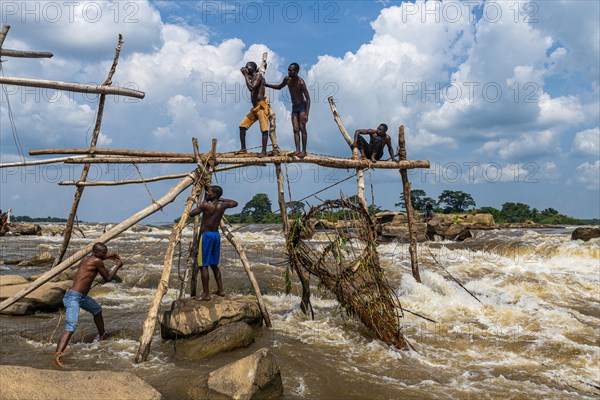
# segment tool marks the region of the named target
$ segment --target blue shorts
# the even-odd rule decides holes
[[[197,260],[199,266],[218,266],[220,257],[220,246],[221,240],[219,232],[204,232],[201,236],[198,251],[198,256]]]
[[[292,114],[297,113],[299,114],[303,112],[306,112],[306,108],[307,104],[306,101],[302,101],[301,103],[295,104],[292,105]]]
[[[63,302],[66,308],[66,321],[65,330],[72,332],[76,330],[78,323],[78,319],[80,308],[90,312],[94,317],[102,311],[101,306],[92,298],[72,290],[70,290],[64,295]]]

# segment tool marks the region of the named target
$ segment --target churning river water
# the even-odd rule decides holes
[[[91,316],[82,311],[79,327],[64,359],[70,363],[68,369],[129,371],[144,379],[169,399],[185,399],[188,386],[202,375],[264,347],[271,349],[281,370],[285,399],[553,399],[598,398],[600,394],[600,240],[570,241],[571,229],[475,231],[475,238],[459,243],[441,241],[418,244],[422,284],[416,283],[410,272],[408,244],[392,242],[378,245],[381,263],[404,308],[433,320],[435,323],[406,312],[402,330],[414,349],[409,351],[394,350],[374,338],[359,321],[347,316],[330,293],[319,287],[316,278],[312,277],[315,320],[308,319],[299,309],[299,288],[293,275],[292,295],[285,295],[285,242],[279,225],[250,225],[234,232],[244,244],[272,318],[273,329],[261,328],[255,342],[250,347],[218,355],[206,361],[181,361],[176,358],[176,342],[162,342],[157,330],[148,362],[133,364],[139,337],[160,276],[170,228],[137,226],[108,243],[110,251],[115,251],[128,261],[119,273],[124,282],[99,285],[90,293],[103,306],[107,332],[116,334],[113,340],[101,342],[77,339],[96,333]],[[0,363],[50,369],[56,340],[64,328],[64,314],[59,312],[20,317],[0,316]],[[27,237],[0,237],[0,260],[24,259],[46,250],[56,255],[63,238],[57,236]],[[221,263],[225,290],[228,295],[251,294],[252,290],[237,254],[224,238]],[[181,242],[181,260],[175,258],[168,292],[163,302],[165,309],[178,296],[178,285],[185,268],[187,248],[192,232],[187,229]],[[85,238],[74,238],[71,243],[72,253],[99,236],[106,225],[84,225]],[[30,276],[48,269],[0,264],[0,273]],[[477,297],[480,303],[447,276],[440,264]]]

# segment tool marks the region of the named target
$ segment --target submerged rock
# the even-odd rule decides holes
[[[127,372],[93,371],[67,371],[45,370],[18,366],[0,365],[1,386],[0,391],[2,399],[21,400],[51,400],[74,399],[125,399],[156,400],[164,398],[159,392],[140,378]]]
[[[571,240],[579,240],[588,241],[591,239],[600,237],[600,227],[578,227],[573,231],[571,236]]]
[[[235,322],[237,323],[228,324],[220,327],[199,338],[178,340],[176,343],[176,354],[178,359],[197,360],[209,358],[218,353],[229,351],[242,347],[246,347],[254,341],[255,334],[251,327],[244,322]]]
[[[173,339],[200,336],[209,332],[221,326],[241,321],[251,325],[261,326],[262,322],[262,316],[256,298],[252,296],[247,296],[228,298],[213,295],[211,301],[199,301],[189,298],[172,304],[171,310],[164,312],[161,321],[161,336],[165,339]]]
[[[51,266],[55,260],[54,256],[48,252],[43,252],[38,254],[33,257],[23,260],[17,265],[22,266]]]
[[[238,399],[242,400],[257,399],[277,399],[283,394],[283,388],[280,370],[273,355],[266,348],[262,348],[251,355],[218,369],[203,377],[199,386],[189,388],[188,393],[192,399]]]

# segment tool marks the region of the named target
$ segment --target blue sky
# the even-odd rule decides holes
[[[250,60],[259,61],[262,52],[269,51],[268,82],[280,82],[291,62],[299,62],[313,100],[308,128],[310,153],[348,157],[349,151],[331,116],[326,96],[333,94],[347,129],[373,128],[386,121],[395,144],[399,124],[405,125],[409,159],[429,159],[431,170],[410,171],[413,189],[422,189],[434,199],[444,190],[461,190],[471,194],[479,206],[501,207],[504,202],[522,202],[541,210],[550,207],[579,218],[600,218],[599,1],[405,2],[394,1],[248,2],[203,1],[41,2],[3,1],[0,7],[1,23],[12,25],[3,48],[54,52],[53,59],[34,60],[3,57],[3,75],[87,83],[104,81],[112,59],[118,33],[123,33],[125,40],[114,84],[137,88],[147,94],[143,101],[111,97],[107,100],[99,147],[191,152],[191,137],[198,137],[205,152],[213,136],[219,140],[219,151],[239,149],[238,125],[250,106],[239,68]],[[5,86],[9,101],[2,95],[0,113],[0,162],[19,161],[17,136],[24,153],[35,148],[88,147],[95,116],[98,97]],[[44,166],[1,169],[0,209],[12,208],[17,215],[67,216],[73,197],[73,187],[57,186],[58,181],[78,178],[79,167]],[[175,181],[132,187],[86,188],[78,215],[81,220],[120,221],[144,207],[162,195]],[[255,194],[263,192],[276,199],[273,168],[249,168],[215,176],[228,196],[243,205]],[[351,171],[289,165],[292,200],[297,200],[350,175]],[[398,171],[377,170],[367,174],[367,198],[385,209],[393,210],[402,190]],[[89,180],[128,179],[189,171],[190,166],[143,166],[94,166]],[[278,140],[285,149],[293,149],[288,93],[284,90],[270,93],[278,121]],[[148,220],[169,221],[180,215],[184,196]],[[327,199],[357,193],[352,179],[319,195]],[[259,146],[258,126],[248,132],[248,146]],[[10,126],[9,103],[17,133]]]

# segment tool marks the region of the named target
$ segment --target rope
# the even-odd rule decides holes
[[[25,159],[20,140],[17,130],[13,115],[9,97],[6,89],[6,85],[2,85],[2,90],[6,99],[7,105],[8,114],[12,133],[15,144],[21,160],[24,163]],[[0,73],[4,78],[4,72],[2,67],[2,63],[0,63]]]
[[[142,180],[145,187],[149,196],[154,204],[157,204],[156,200],[154,199],[146,182],[142,175],[141,171],[138,166],[137,163],[133,162],[133,164],[137,171],[139,175]],[[161,207],[161,210],[164,214],[164,212]]]

